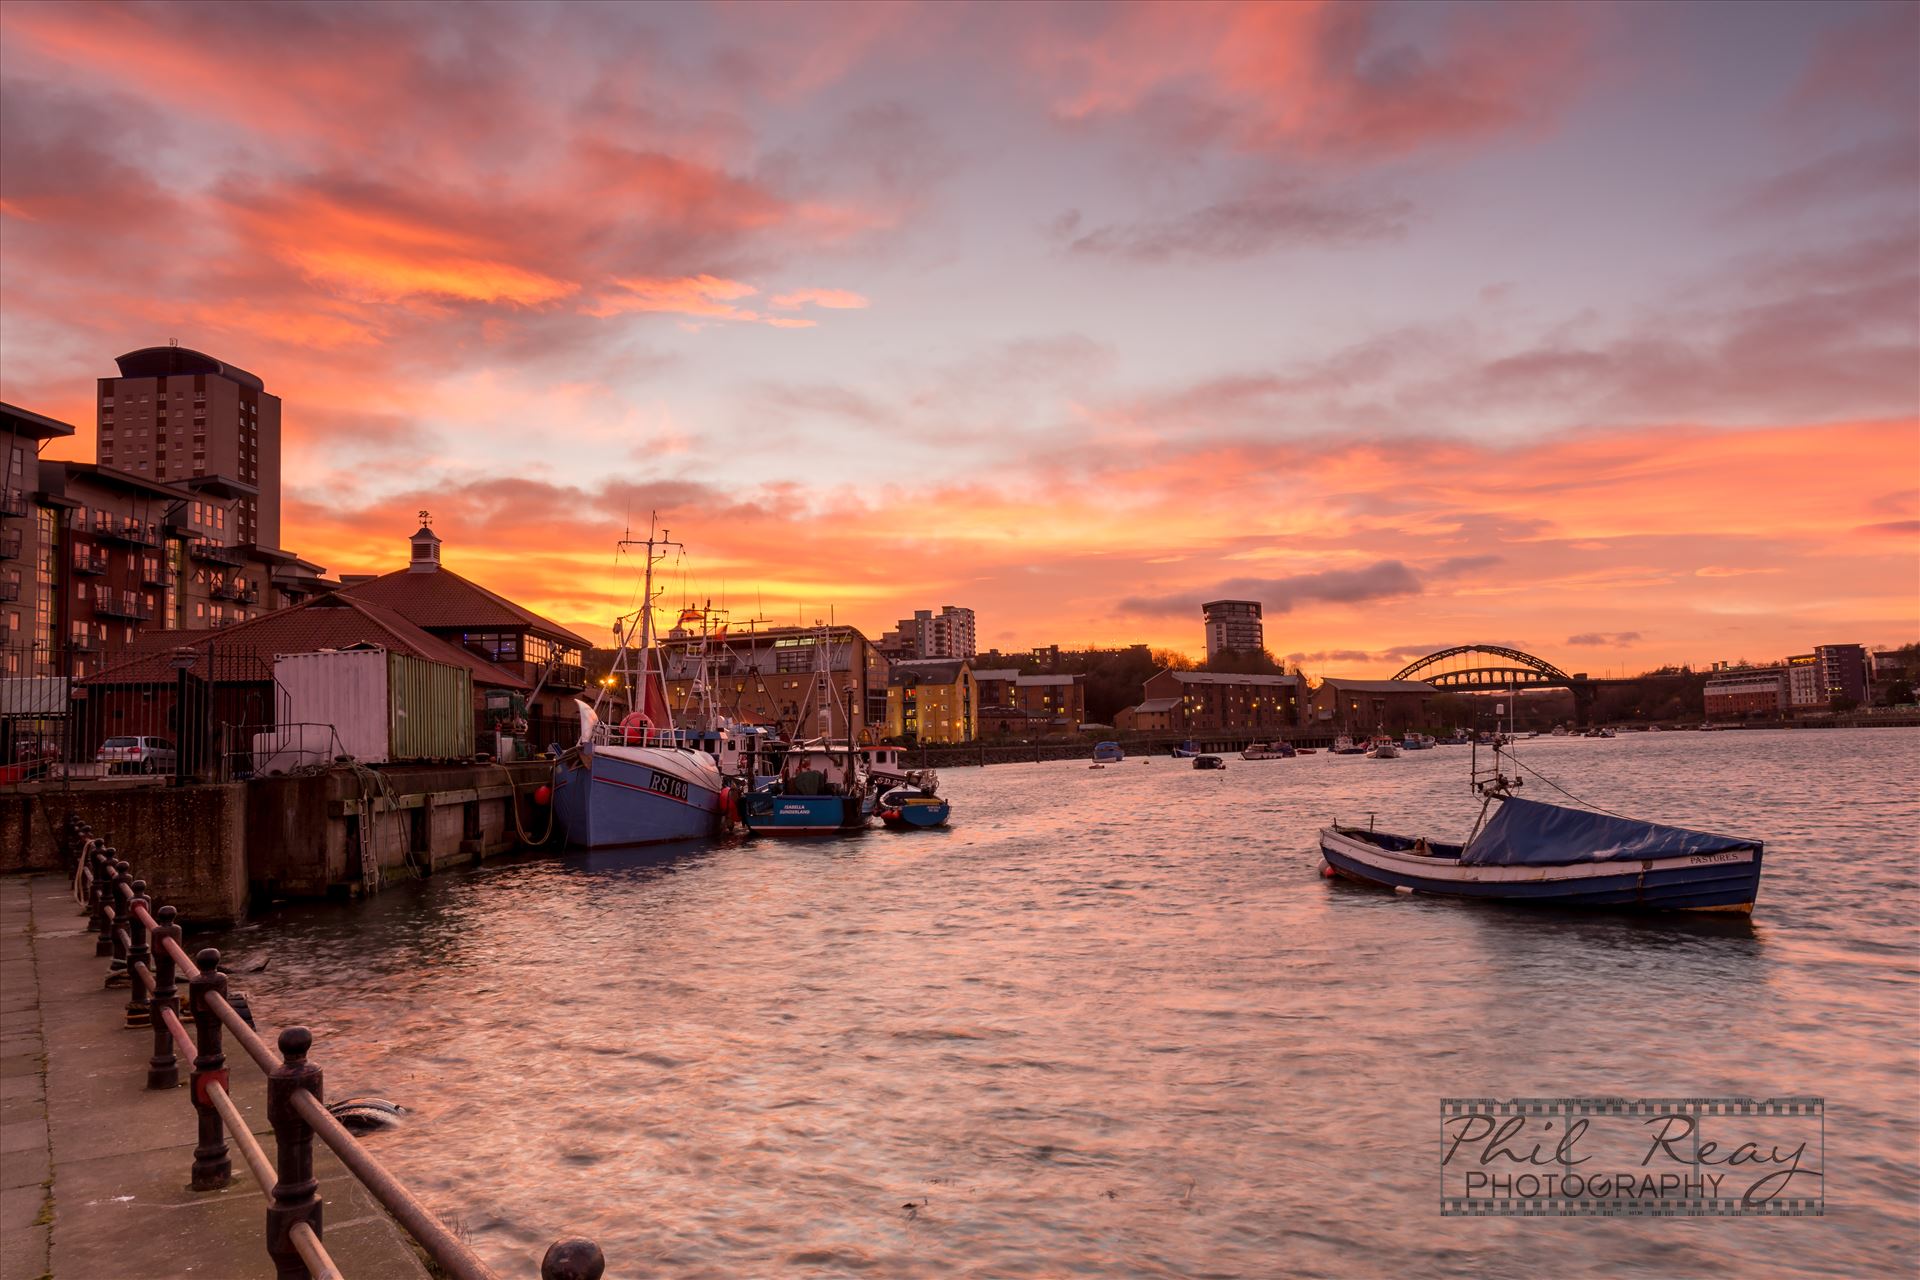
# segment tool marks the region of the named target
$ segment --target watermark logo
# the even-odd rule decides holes
[[[1813,1096],[1758,1100],[1747,1098],[1515,1098],[1449,1098],[1441,1100],[1441,1211],[1443,1216],[1814,1216],[1824,1214],[1824,1100]]]

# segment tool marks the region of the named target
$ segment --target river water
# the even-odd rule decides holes
[[[1521,743],[1523,758],[1571,790],[1619,812],[1765,839],[1766,873],[1752,921],[1556,912],[1401,896],[1321,879],[1315,830],[1334,817],[1459,838],[1474,818],[1464,747],[1387,761],[1324,754],[1200,773],[1167,758],[1091,770],[1081,761],[954,770],[942,777],[956,816],[945,832],[533,857],[391,888],[369,904],[283,909],[219,939],[238,968],[262,1013],[310,1024],[331,1097],[377,1092],[416,1110],[407,1125],[368,1142],[505,1274],[531,1275],[548,1240],[571,1233],[600,1241],[612,1276],[1912,1276],[1919,1262],[1920,1028],[1920,732],[1883,731],[1668,733]],[[1440,1096],[1825,1096],[1826,1217],[1782,1219],[1463,1219],[1438,1216]]]

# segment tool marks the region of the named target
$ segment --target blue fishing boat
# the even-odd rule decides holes
[[[1483,796],[1481,815],[1467,841],[1455,844],[1336,824],[1320,831],[1325,874],[1416,893],[1569,906],[1752,912],[1762,870],[1763,843],[1757,839],[1704,832],[1521,798],[1512,793],[1522,780],[1503,773],[1498,748],[1490,775],[1475,769],[1473,788]]]
[[[694,746],[686,734],[675,730],[660,670],[653,660],[653,566],[667,548],[681,545],[651,531],[645,543],[623,539],[620,545],[645,547],[645,572],[642,604],[635,617],[615,623],[622,640],[612,667],[632,693],[632,709],[615,725],[604,724],[599,714],[613,684],[604,684],[594,705],[576,699],[581,725],[580,739],[556,761],[553,784],[554,816],[569,844],[592,848],[694,839],[716,835],[735,807],[733,795],[714,756]]]
[[[741,821],[753,835],[809,836],[838,834],[867,828],[874,806],[860,758],[845,745],[817,741],[791,746],[783,762],[781,773],[772,781],[745,794],[740,805]]]
[[[699,838],[714,835],[733,806],[724,777],[712,756],[635,726],[607,731],[587,703],[578,702],[583,724],[581,741],[563,755],[554,772],[553,811],[569,844],[597,848]]]
[[[850,704],[842,704],[833,687],[829,669],[829,634],[823,627],[814,639],[815,666],[796,717],[796,726],[806,724],[811,712],[817,737],[793,743],[786,751],[777,776],[745,793],[740,806],[740,819],[753,835],[808,836],[837,834],[865,830],[875,809],[874,780],[867,758],[855,744]]]
[[[1125,758],[1125,752],[1118,743],[1113,741],[1103,741],[1096,744],[1093,753],[1093,761],[1098,764],[1111,764],[1123,762]]]
[[[1171,755],[1177,759],[1190,759],[1195,758],[1201,754],[1197,746],[1192,740],[1188,740],[1173,749]]]

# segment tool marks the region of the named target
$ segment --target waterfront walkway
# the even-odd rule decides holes
[[[192,1193],[187,1187],[197,1129],[183,1062],[179,1089],[150,1091],[144,1085],[153,1032],[124,1027],[125,988],[104,989],[107,961],[94,957],[94,941],[61,876],[0,876],[0,1280],[98,1280],[107,1276],[210,1277],[220,1280],[268,1280],[275,1273],[264,1244],[265,1199],[235,1150],[233,1183],[221,1191]],[[315,1143],[315,1166],[326,1203],[324,1237],[328,1250],[347,1280],[425,1280],[427,1273],[403,1233],[322,1144]],[[265,1080],[244,1054],[229,1046],[233,1098],[272,1158],[274,1144],[265,1119]]]

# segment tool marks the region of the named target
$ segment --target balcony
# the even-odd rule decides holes
[[[246,604],[252,604],[258,599],[257,587],[229,582],[215,582],[211,588],[212,598]]]
[[[74,653],[93,653],[101,651],[102,645],[99,639],[90,635],[72,634],[69,638],[68,646]]]
[[[18,559],[21,553],[23,542],[23,530],[13,529],[0,534],[0,561]]]
[[[159,543],[158,529],[153,525],[142,521],[129,519],[116,525],[109,523],[95,525],[94,537],[142,547],[157,547]]]
[[[165,563],[157,561],[150,566],[143,563],[141,575],[141,581],[144,586],[160,588],[170,585],[170,576]]]
[[[152,618],[152,610],[138,594],[130,592],[111,592],[103,591],[94,598],[94,608],[96,615],[121,618],[138,621],[146,621]]]
[[[237,548],[202,538],[192,540],[189,546],[189,554],[195,559],[207,562],[238,567],[243,563],[241,556]]]
[[[76,573],[87,576],[97,576],[105,574],[108,570],[109,564],[108,556],[103,552],[94,552],[87,548],[75,546],[73,556],[73,568]]]
[[[0,602],[12,603],[18,601],[22,591],[22,582],[14,580],[0,580]]]
[[[585,666],[577,664],[556,664],[547,679],[548,686],[557,690],[581,689],[585,687],[586,681]]]
[[[28,513],[28,501],[26,491],[8,488],[0,496],[0,516],[11,517],[25,517]]]

